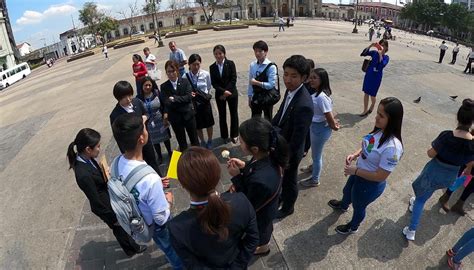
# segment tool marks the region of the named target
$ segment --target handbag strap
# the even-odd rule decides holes
[[[256,209],[255,212],[257,212],[262,209],[270,203],[280,192],[282,185],[282,181],[283,177],[281,175],[278,188],[276,192],[266,201],[265,202],[265,203]]]

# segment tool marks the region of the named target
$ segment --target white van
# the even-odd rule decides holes
[[[6,70],[0,72],[0,89],[3,89],[24,78],[30,74],[31,72],[29,65],[26,63],[22,63]]]

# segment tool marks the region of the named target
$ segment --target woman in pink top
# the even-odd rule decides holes
[[[135,78],[136,84],[137,98],[141,97],[142,93],[142,88],[143,80],[147,74],[147,70],[145,65],[140,55],[136,54],[135,53],[132,57],[133,65],[132,64],[133,75]]]

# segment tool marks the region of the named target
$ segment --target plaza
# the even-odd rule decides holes
[[[466,203],[468,214],[464,217],[444,212],[436,202],[442,191],[436,192],[426,205],[416,241],[408,243],[400,231],[409,222],[408,201],[413,194],[411,184],[428,160],[426,151],[440,131],[456,127],[455,115],[464,98],[473,98],[474,76],[462,74],[468,49],[462,47],[456,65],[449,65],[452,43],[443,64],[437,64],[440,40],[393,30],[396,41],[390,41],[389,60],[377,100],[393,95],[402,101],[405,113],[402,133],[405,152],[399,165],[390,176],[384,194],[367,209],[367,216],[357,234],[346,236],[338,235],[333,228],[350,220],[352,210],[342,215],[333,211],[326,203],[331,199],[340,198],[347,178],[343,176],[344,158],[358,147],[362,137],[373,129],[375,113],[364,119],[357,115],[362,112],[362,49],[368,46],[367,26],[362,26],[358,34],[351,34],[352,23],[297,19],[294,26],[280,33],[277,28],[251,28],[220,32],[202,30],[196,35],[178,37],[173,39],[186,54],[199,53],[203,60],[202,67],[207,70],[213,61],[212,48],[217,44],[224,44],[228,58],[235,61],[238,73],[239,109],[240,123],[251,116],[247,103],[248,67],[253,58],[252,44],[261,38],[269,44],[268,58],[279,65],[280,80],[282,95],[284,90],[282,66],[285,59],[294,54],[302,54],[329,72],[336,116],[343,128],[334,133],[325,148],[321,187],[300,190],[294,214],[275,224],[270,255],[254,260],[250,269],[447,269],[445,253],[474,222],[473,196]],[[158,65],[162,71],[169,54],[168,48],[154,48],[152,39],[143,44],[109,51],[109,61],[100,53],[73,62],[59,61],[52,68],[40,67],[27,78],[0,92],[0,173],[2,216],[0,223],[0,269],[167,269],[166,259],[153,243],[149,243],[147,252],[130,259],[123,253],[108,227],[90,212],[88,200],[77,186],[72,171],[67,170],[66,149],[80,128],[91,127],[102,134],[102,152],[109,160],[119,153],[110,128],[109,115],[116,102],[112,94],[112,87],[119,80],[133,81],[131,56],[148,46],[158,59]],[[175,215],[188,207],[189,199],[177,182],[172,181],[175,202],[172,209]],[[220,145],[220,139],[214,139],[215,154],[225,147],[230,148],[232,157],[241,155],[238,146]],[[230,177],[222,160],[222,191],[228,186]],[[465,269],[474,269],[474,259],[464,258]],[[219,129],[216,121],[214,138],[219,138]],[[302,166],[311,163],[310,157],[305,157]],[[217,119],[217,110],[213,100],[213,116]],[[422,98],[420,103],[412,103],[418,96]],[[299,180],[309,176],[300,173]],[[459,96],[454,101],[448,96]],[[178,146],[173,138],[173,147]]]

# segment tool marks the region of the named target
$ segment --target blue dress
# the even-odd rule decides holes
[[[371,56],[371,60],[364,78],[363,87],[363,92],[371,96],[375,97],[380,87],[383,75],[383,70],[389,61],[389,55],[383,55],[382,61],[379,61],[380,56],[378,52],[374,50],[369,50],[366,48],[361,54],[361,56]]]

